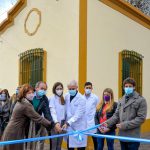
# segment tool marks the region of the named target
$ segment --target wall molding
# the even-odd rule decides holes
[[[32,8],[28,13],[26,17],[24,25],[24,29],[25,33],[26,33],[30,36],[31,36],[35,35],[39,28],[41,24],[41,11],[40,10],[36,8]],[[27,22],[29,18],[29,16],[30,16],[32,12],[36,12],[36,14],[37,14],[39,18],[38,23],[34,31],[30,32],[29,31],[27,28]]]
[[[124,0],[100,0],[98,1],[102,2],[107,5],[123,14],[135,21],[147,28],[150,29],[150,16],[145,15],[144,13],[137,8],[133,6],[129,3]]]
[[[8,16],[7,19],[4,20],[0,25],[0,34],[4,32],[4,31],[12,25],[13,25],[14,21],[14,19],[21,11],[26,5],[27,4],[27,0],[19,0],[13,8],[8,12]]]

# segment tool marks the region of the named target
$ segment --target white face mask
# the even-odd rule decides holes
[[[34,94],[32,92],[31,94],[27,94],[26,97],[28,100],[32,101],[34,97]]]
[[[90,89],[85,89],[85,94],[87,95],[91,94],[92,90]]]
[[[61,96],[63,92],[63,90],[56,90],[56,94],[59,96]]]

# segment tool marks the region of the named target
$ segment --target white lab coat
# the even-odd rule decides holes
[[[86,128],[86,118],[85,113],[86,107],[85,107],[86,105],[85,98],[78,92],[76,96],[73,98],[71,102],[70,101],[70,95],[68,92],[65,97],[66,105],[67,122],[68,122],[70,126],[67,129],[68,132],[81,130],[85,130]],[[87,146],[87,136],[83,135],[82,136],[83,140],[81,141],[77,140],[74,136],[69,136],[69,146],[70,148],[85,147]]]
[[[83,97],[85,98],[86,102],[86,114],[87,128],[93,127],[95,124],[95,119],[96,107],[99,102],[99,100],[98,96],[94,95],[96,94],[91,93],[89,97],[86,97],[84,94]],[[91,133],[96,133],[96,129],[93,130],[87,132]]]
[[[60,97],[59,97],[55,95],[54,95],[50,97],[49,100],[49,106],[52,117],[55,123],[57,122],[61,123],[63,119],[64,121],[65,119],[66,113],[66,109],[65,105],[63,105],[61,104]]]

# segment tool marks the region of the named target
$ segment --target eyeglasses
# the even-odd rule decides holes
[[[69,90],[77,90],[74,88],[69,88]]]

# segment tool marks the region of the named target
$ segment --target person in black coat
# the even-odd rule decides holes
[[[0,96],[0,137],[2,136],[3,132],[5,129],[9,121],[10,111],[10,98],[9,93],[7,89],[5,89],[1,91]]]
[[[37,113],[44,116],[44,118],[45,118],[51,122],[52,124],[51,123],[51,128],[53,128],[57,131],[55,132],[61,133],[62,130],[59,123],[54,123],[49,107],[49,103],[48,99],[46,95],[47,85],[45,82],[41,81],[40,81],[36,83],[35,88],[35,95],[33,99],[32,104]],[[46,136],[46,132],[45,128],[41,127],[41,125],[37,124],[36,125],[36,134],[41,134],[39,135],[42,136]],[[44,149],[44,141],[40,141],[40,145],[39,148],[40,150]],[[39,132],[39,130],[41,130],[40,133]]]
[[[102,99],[100,103],[98,104],[97,109],[95,116],[95,123],[96,125],[104,123],[107,119],[111,118],[115,112],[117,107],[117,103],[115,101],[114,103],[114,98],[112,89],[108,88],[106,88],[103,92]],[[104,145],[104,141],[105,139],[103,138],[97,138],[97,144],[98,142],[97,149],[98,150],[103,150]],[[108,150],[114,150],[114,140],[112,139],[107,139],[106,138]],[[116,127],[115,124],[111,129],[107,129],[107,132],[104,134],[110,135],[115,135],[115,131]],[[100,126],[97,130],[97,134],[103,134],[102,132],[101,132],[104,127],[105,129],[105,126],[101,125],[103,126]]]

